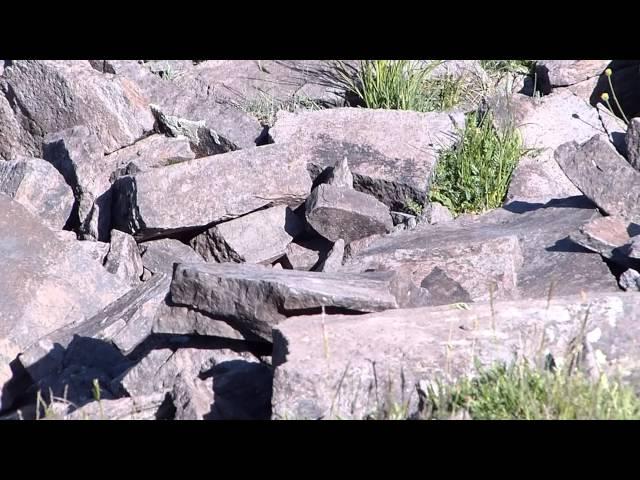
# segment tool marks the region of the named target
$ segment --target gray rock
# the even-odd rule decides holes
[[[494,285],[493,298],[545,298],[551,289],[553,295],[575,294],[584,291],[617,291],[615,280],[600,256],[586,252],[568,238],[570,234],[598,215],[581,196],[570,200],[551,202],[542,208],[525,204],[515,203],[465,222],[458,221],[430,226],[422,223],[415,230],[365,240],[350,246],[348,259],[343,267],[344,272],[361,272],[368,269],[410,272],[412,279],[417,286],[437,267],[466,290],[474,301],[489,300],[491,295],[490,284]]]
[[[454,220],[454,218],[448,208],[441,204],[436,202],[429,202],[422,213],[421,218],[422,219],[426,220],[427,223],[432,224],[445,223]]]
[[[640,118],[631,118],[625,138],[627,160],[632,167],[639,171],[640,171]]]
[[[625,253],[631,258],[640,260],[640,234],[636,234],[631,240],[629,244],[626,246],[627,248]]]
[[[160,334],[193,335],[197,335],[230,339],[235,340],[244,340],[245,338],[242,333],[232,327],[222,318],[217,319],[203,312],[186,307],[173,304],[173,302],[167,301],[160,306],[156,314],[154,323],[152,329],[153,333]]]
[[[153,128],[153,117],[148,107],[148,102],[141,94],[133,83],[124,78],[102,74],[93,69],[88,61],[62,61],[18,60],[5,70],[3,79],[6,83],[4,93],[11,103],[19,105],[16,115],[31,140],[25,146],[28,155],[42,157],[41,143],[44,135],[83,124],[88,126],[89,130],[97,136],[103,148],[103,153],[109,153],[133,143]]]
[[[318,269],[318,271],[331,273],[335,272],[339,272],[342,268],[342,264],[344,255],[345,247],[345,243],[343,239],[338,239],[334,244],[332,248],[329,252],[327,257]]]
[[[377,414],[395,404],[406,407],[410,415],[419,407],[418,385],[452,380],[476,374],[476,364],[483,368],[524,359],[535,363],[548,354],[558,366],[575,359],[575,349],[570,348],[577,338],[583,352],[581,367],[592,374],[602,372],[637,386],[640,379],[636,346],[640,325],[640,295],[625,293],[591,293],[587,295],[534,300],[498,302],[494,304],[472,304],[466,310],[451,306],[387,311],[358,316],[312,316],[289,318],[274,329],[273,364],[275,368],[272,401],[274,419],[362,419],[371,414]]]
[[[67,183],[73,190],[76,199],[75,216],[72,221],[82,238],[95,239],[102,241],[108,241],[111,227],[111,185],[109,178],[113,169],[111,164],[104,161],[104,157],[99,139],[85,126],[80,126],[49,134],[44,138],[43,147],[44,159],[52,164],[62,175]]]
[[[11,367],[11,363],[17,358],[21,350],[20,348],[11,341],[5,338],[0,337],[0,390],[2,393],[0,396],[0,411],[4,411],[11,407],[15,400],[15,397],[22,392],[13,388],[11,382],[14,377],[14,373]]]
[[[147,396],[129,397],[116,399],[95,401],[86,404],[70,413],[65,414],[62,419],[67,420],[154,420],[158,419],[158,414],[165,399],[165,395],[161,394],[152,394]]]
[[[58,329],[32,343],[19,358],[21,364],[35,381],[45,378],[49,374],[60,367],[64,358],[64,352],[76,337],[89,338],[112,344],[125,356],[150,335],[156,315],[168,292],[170,279],[162,274],[158,274],[109,305],[105,309],[88,319]]]
[[[406,111],[351,108],[338,108],[325,110],[297,113],[279,112],[276,123],[269,133],[276,143],[289,142],[301,146],[301,158],[312,166],[315,175],[319,175],[327,167],[331,167],[346,156],[349,160],[349,165],[354,177],[354,189],[371,194],[394,210],[400,211],[409,199],[422,204],[426,196],[430,178],[438,156],[438,152],[454,144],[456,129],[454,119],[446,113],[422,113]]]
[[[305,272],[290,270],[277,270],[257,265],[225,263],[221,264],[183,264],[176,266],[171,287],[171,298],[174,303],[202,311],[215,318],[225,318],[228,323],[249,339],[253,336],[256,340],[271,341],[271,327],[280,321],[299,312],[319,310],[324,308],[362,312],[384,310],[423,301],[419,295],[419,291],[391,272],[382,272],[367,274],[356,274]]]
[[[293,239],[304,231],[304,223],[290,208],[284,205],[264,209],[230,221],[219,224],[194,237],[191,242],[192,248],[207,261],[222,262],[229,261],[266,264],[271,263],[284,255],[287,247]]]
[[[71,189],[65,182],[64,178],[47,162],[41,159],[33,158],[25,158],[17,161],[0,162],[0,192],[7,194],[34,214],[40,217],[48,227],[55,230],[62,229],[65,225],[70,215],[74,202],[74,197]]]
[[[286,256],[285,263],[289,268],[297,270],[304,270],[309,271],[316,267],[321,260],[326,258],[333,244],[324,238],[319,236],[306,240],[297,240],[289,244],[286,249]]]
[[[354,180],[348,164],[348,159],[345,157],[339,161],[328,171],[326,183],[335,187],[347,188],[352,189]]]
[[[113,274],[124,282],[134,286],[140,283],[143,272],[143,263],[136,242],[132,236],[117,230],[112,230],[111,235],[110,248],[105,260],[104,266],[108,272]]]
[[[0,268],[4,273],[0,278],[0,304],[2,308],[0,327],[0,338],[7,338],[20,348],[24,348],[35,340],[63,326],[89,318],[110,303],[128,291],[129,287],[108,272],[94,259],[75,246],[79,242],[66,242],[60,240],[34,216],[23,207],[5,195],[0,193]]]
[[[166,238],[149,241],[138,245],[142,258],[143,266],[153,274],[161,272],[171,277],[173,274],[173,267],[174,263],[193,263],[202,262],[205,260],[191,248],[178,240]]]
[[[152,111],[156,119],[156,128],[167,136],[176,137],[182,136],[188,139],[191,149],[197,158],[233,151],[239,149],[234,143],[221,136],[213,130],[207,127],[205,121],[200,121],[196,122],[168,115],[162,112],[161,108],[155,105],[151,105]]]
[[[564,172],[578,188],[604,212],[611,215],[618,215],[626,218],[631,221],[640,222],[640,173],[631,167],[626,161],[604,137],[596,135],[582,145],[572,142],[564,145],[556,151],[556,160]]]
[[[629,258],[627,256],[627,245],[632,241],[631,236],[640,234],[640,225],[636,225],[627,221],[620,217],[613,216],[596,218],[582,226],[579,231],[575,232],[570,235],[571,240],[588,249],[598,253],[604,257],[622,265],[627,267],[631,265]]]
[[[336,187],[332,185],[323,184],[314,189],[306,202],[306,219],[310,226],[318,233],[329,240],[334,242],[341,238],[347,243],[373,234],[390,232],[394,226],[387,206],[370,195],[350,189]]]
[[[159,233],[168,233],[233,219],[268,205],[287,205],[294,206],[302,202],[311,188],[311,181],[305,163],[296,150],[278,144],[217,155],[157,169],[134,176],[121,177],[115,184],[114,224],[119,230],[138,234],[142,240]],[[169,197],[173,198],[171,202],[165,201]]]
[[[578,195],[581,193],[566,176],[554,159],[555,152],[560,145],[572,141],[584,142],[596,134],[608,135],[612,141],[624,131],[625,125],[610,117],[601,118],[598,111],[569,91],[561,90],[537,100],[521,94],[506,98],[500,96],[491,103],[494,119],[501,128],[511,124],[518,128],[525,148],[530,149],[529,153],[521,158],[512,175],[505,203],[516,201],[534,203],[545,203],[553,199],[560,199]],[[607,122],[607,129],[603,124],[603,120]]]
[[[26,146],[31,140],[29,136],[23,129],[12,108],[13,103],[2,93],[7,86],[0,82],[0,124],[3,126],[0,130],[0,160],[14,160],[17,155],[29,155],[29,148]]]
[[[171,392],[171,397],[176,410],[174,420],[203,420],[207,418],[211,411],[214,402],[213,381],[212,377],[202,380],[178,373],[175,383]]]
[[[109,165],[108,169],[112,171],[111,180],[123,175],[134,174],[154,168],[184,162],[195,158],[195,154],[191,148],[189,140],[185,137],[168,138],[163,135],[153,134],[128,147],[121,149],[105,157],[103,162]]]
[[[640,291],[640,272],[632,269],[629,269],[622,273],[619,280],[619,284],[622,289],[633,292]]]
[[[601,75],[607,67],[611,60],[538,60],[536,63],[536,71],[542,92],[549,93],[553,87],[560,87],[569,86],[589,79]]]

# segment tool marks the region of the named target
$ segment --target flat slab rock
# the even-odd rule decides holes
[[[229,261],[266,264],[275,261],[284,255],[287,247],[293,239],[304,231],[304,223],[287,205],[280,205],[255,212],[230,221],[218,224],[192,239],[190,243],[195,251],[208,261],[221,262]]]
[[[5,195],[0,193],[0,268],[4,273],[0,278],[0,338],[8,338],[20,348],[24,348],[36,339],[64,326],[90,317],[127,292],[129,287],[107,271],[92,257],[76,246],[76,242],[61,241],[37,218],[16,202]]]
[[[153,274],[160,273],[167,274],[170,278],[173,274],[173,267],[174,263],[191,263],[204,262],[204,259],[190,247],[179,240],[165,238],[145,242],[138,245],[144,268]]]
[[[511,364],[516,358],[539,362],[541,355],[550,355],[559,366],[569,361],[572,343],[577,336],[587,354],[584,364],[588,374],[595,375],[604,372],[612,376],[619,374],[637,388],[640,380],[637,341],[640,330],[640,293],[594,293],[585,296],[555,297],[549,303],[547,299],[474,304],[465,310],[450,306],[392,310],[357,316],[336,315],[323,318],[319,315],[289,318],[275,327],[274,331],[272,419],[361,419],[389,408],[391,402],[407,406],[410,415],[418,411],[420,393],[437,380],[446,381],[476,374],[476,361],[482,368],[501,363]],[[582,328],[588,310],[588,322]]]
[[[609,60],[538,60],[536,63],[536,72],[538,76],[540,84],[543,89],[548,88],[549,92],[552,87],[558,87],[569,86],[589,79],[601,75],[607,67],[611,61]]]
[[[634,237],[640,235],[640,225],[629,222],[620,217],[613,216],[596,218],[582,226],[578,231],[570,235],[571,240],[590,250],[598,253],[604,257],[612,260],[626,267],[640,265],[629,258],[630,249],[630,245]]]
[[[301,147],[301,158],[312,167],[314,174],[318,175],[327,167],[332,167],[346,156],[354,178],[354,189],[371,194],[394,210],[401,210],[408,198],[423,204],[427,192],[429,181],[440,150],[445,149],[455,142],[456,126],[463,126],[465,118],[453,118],[447,113],[422,113],[406,111],[353,108],[336,108],[332,109],[297,113],[279,112],[275,124],[268,132],[276,143],[294,143]]]
[[[542,208],[517,202],[463,223],[459,221],[431,226],[423,224],[412,231],[404,231],[384,237],[365,239],[360,247],[356,242],[350,246],[350,257],[343,267],[343,271],[388,270],[409,272],[414,283],[428,289],[442,290],[438,285],[443,282],[450,284],[449,293],[439,299],[443,303],[463,302],[465,292],[470,300],[479,301],[500,298],[542,298],[548,296],[550,287],[555,295],[577,294],[581,291],[617,291],[615,279],[599,255],[589,253],[567,237],[588,221],[598,216],[592,205],[581,196],[561,202],[551,202]],[[513,213],[522,208],[525,213]]]
[[[412,289],[392,272],[381,272],[370,274],[356,274],[305,272],[292,270],[279,270],[256,265],[223,263],[225,264],[181,264],[176,266],[171,286],[171,299],[173,303],[202,311],[215,318],[224,318],[234,329],[264,341],[271,341],[271,328],[288,316],[307,311],[320,311],[321,307],[359,313],[397,308],[402,304],[410,304],[422,301],[418,289]]]
[[[149,238],[158,234],[198,227],[233,219],[266,206],[281,205],[298,205],[305,199],[311,189],[311,180],[304,161],[297,150],[279,145],[271,145],[206,157],[152,170],[138,175],[121,177],[114,185],[114,224],[119,230],[138,235],[139,239]],[[167,203],[166,198],[173,198]]]

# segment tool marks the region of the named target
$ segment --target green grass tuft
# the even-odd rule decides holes
[[[481,213],[501,206],[507,192],[512,173],[520,157],[525,153],[519,133],[514,126],[498,132],[494,127],[489,113],[479,118],[477,114],[471,114],[467,120],[465,128],[457,145],[442,153],[435,171],[430,192],[430,200],[443,204],[455,215],[466,213]]]
[[[290,112],[296,112],[302,110],[318,110],[324,108],[322,105],[302,96],[294,96],[287,100],[278,100],[269,95],[262,93],[260,98],[248,102],[242,105],[239,105],[242,110],[258,119],[263,126],[273,126],[278,111],[283,110]]]
[[[481,66],[489,73],[501,74],[508,73],[518,73],[526,75],[532,73],[536,63],[532,60],[480,60]]]

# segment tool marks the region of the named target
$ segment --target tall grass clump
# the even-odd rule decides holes
[[[498,130],[494,127],[490,113],[469,115],[464,129],[460,134],[460,140],[455,146],[441,154],[432,181],[430,192],[430,200],[443,204],[455,215],[466,213],[480,213],[501,206],[507,192],[512,173],[519,159],[525,152],[518,130],[514,126]]]

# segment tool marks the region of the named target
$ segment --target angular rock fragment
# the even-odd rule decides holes
[[[123,232],[116,230],[112,230],[111,235],[111,239],[109,251],[106,257],[104,265],[107,271],[133,286],[139,283],[143,272],[143,263],[136,242],[132,236]]]
[[[143,266],[153,274],[159,273],[163,273],[171,277],[173,274],[173,267],[174,263],[191,263],[204,262],[203,258],[187,245],[178,240],[166,238],[145,242],[138,245],[142,258]]]
[[[345,247],[345,243],[343,239],[338,239],[334,244],[331,250],[328,254],[326,259],[322,263],[317,271],[333,273],[331,272],[339,272],[342,268],[342,263],[344,255]]]

